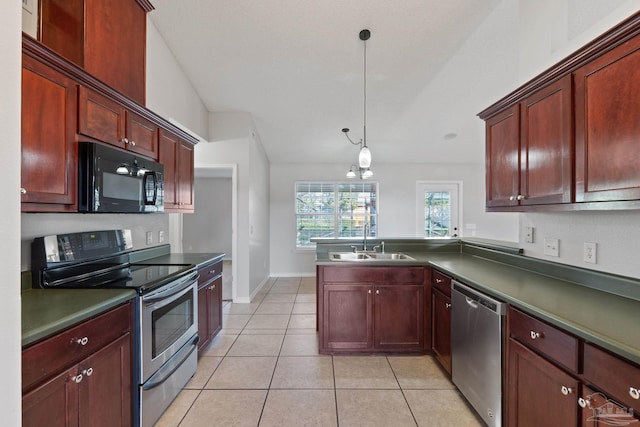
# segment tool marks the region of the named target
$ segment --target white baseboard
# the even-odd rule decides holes
[[[272,272],[271,277],[275,278],[280,277],[315,277],[315,272],[297,272],[295,273],[273,273]]]

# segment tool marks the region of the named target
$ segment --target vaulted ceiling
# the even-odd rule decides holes
[[[375,162],[417,162],[426,161],[482,162],[483,142],[474,135],[475,146],[470,147],[467,133],[481,125],[477,116],[455,118],[455,107],[437,109],[437,103],[451,104],[448,100],[424,97],[423,93],[450,58],[499,2],[499,0],[258,0],[152,0],[156,9],[149,16],[210,112],[247,112],[252,115],[257,132],[271,162],[348,162],[356,159],[357,148],[349,145],[340,129],[350,127],[352,139],[359,140],[363,133],[363,43],[358,36],[361,29],[370,29],[371,37],[367,44],[367,139]]]

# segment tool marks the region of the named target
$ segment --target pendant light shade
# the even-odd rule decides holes
[[[371,152],[367,146],[366,145],[361,148],[361,149],[359,153],[359,166],[362,168],[369,168],[371,164]]]

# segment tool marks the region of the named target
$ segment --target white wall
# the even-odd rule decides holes
[[[2,218],[0,222],[0,275],[5,283],[0,288],[0,336],[2,337],[4,350],[0,359],[2,383],[0,390],[0,411],[3,425],[18,427],[21,423],[21,373],[20,352],[21,348],[20,287],[20,256],[17,250],[20,240],[20,161],[21,67],[21,3],[17,1],[0,1],[0,57],[3,65],[0,70],[0,127],[3,132],[3,142],[0,146],[0,157],[2,165],[3,184],[0,188],[0,198],[3,202]]]
[[[482,237],[510,241],[516,241],[518,237],[518,218],[515,214],[488,213],[484,211],[485,188],[484,183],[484,168],[482,164],[395,164],[375,163],[371,165],[375,175],[372,181],[379,182],[378,219],[379,237],[415,237],[417,208],[416,185],[417,181],[461,181],[463,214],[460,230],[462,237]],[[271,259],[271,275],[312,274],[315,270],[315,252],[296,250],[295,209],[295,199],[294,185],[296,181],[347,181],[345,175],[349,164],[271,164],[271,254],[278,254]]]
[[[209,137],[211,142],[197,144],[195,151],[195,167],[206,169],[220,164],[237,165],[237,205],[235,238],[237,245],[233,252],[234,286],[235,293],[233,297],[235,302],[249,302],[251,297],[269,277],[268,262],[269,237],[268,223],[269,201],[268,191],[269,173],[269,164],[259,139],[255,132],[251,115],[247,113],[211,113],[209,120],[210,124]]]
[[[214,178],[196,177],[195,182],[195,198],[197,205],[195,213],[183,216],[183,248],[185,252],[222,252],[226,254],[225,259],[232,259],[232,178]]]
[[[151,20],[147,18],[146,82],[146,107],[168,120],[172,118],[206,140],[208,136],[208,127],[209,113],[186,75],[167,46]]]
[[[535,213],[520,214],[520,246],[524,248],[526,255],[591,269],[640,278],[640,265],[637,261],[640,245],[640,211],[617,212],[613,211],[593,212]],[[636,0],[545,0],[533,2],[520,0],[519,27],[519,84],[523,83],[568,55],[640,9],[640,2]],[[560,256],[556,258],[544,255],[544,237],[560,239]],[[590,264],[583,261],[583,242],[597,242],[597,264]],[[525,243],[524,230],[528,225],[534,227],[534,244]],[[517,87],[504,85],[504,95]]]

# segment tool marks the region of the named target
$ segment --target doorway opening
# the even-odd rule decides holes
[[[236,256],[237,181],[237,164],[229,165],[213,165],[197,166],[194,171],[194,178],[196,209],[193,214],[182,215],[182,242],[183,252],[222,252],[226,254],[223,260],[223,288],[222,295],[223,301],[233,301],[236,297],[236,276],[237,263],[233,263]]]

